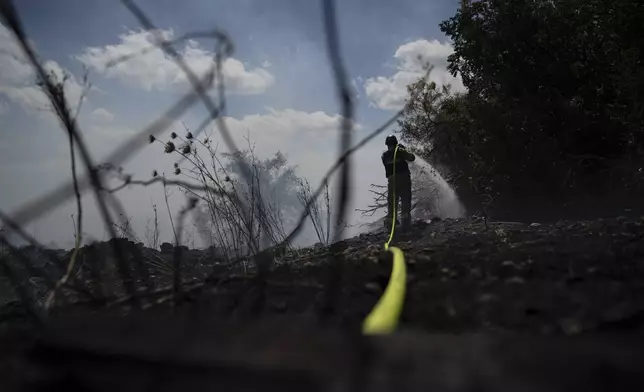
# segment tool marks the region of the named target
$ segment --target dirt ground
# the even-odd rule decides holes
[[[408,289],[400,327],[433,332],[454,333],[480,331],[526,332],[542,335],[562,334],[573,335],[591,331],[636,330],[644,326],[644,219],[617,218],[608,220],[565,222],[550,224],[490,223],[488,229],[482,220],[446,220],[430,223],[416,222],[411,233],[397,237],[394,243],[404,251],[408,267]],[[340,290],[329,311],[344,324],[357,325],[362,321],[382,293],[389,267],[378,259],[387,236],[384,231],[364,235],[337,244],[333,249],[320,248],[279,259],[277,265],[267,276],[265,302],[257,302],[257,289],[251,279],[239,274],[217,276],[216,282],[193,291],[192,301],[222,317],[242,317],[253,309],[260,314],[317,315],[325,308],[324,288],[329,278],[329,264],[332,252],[340,255],[341,266]]]
[[[591,221],[566,221],[550,224],[490,223],[487,228],[482,220],[447,220],[415,223],[410,233],[398,236],[393,243],[404,251],[408,269],[408,286],[400,328],[433,332],[455,333],[481,331],[527,332],[540,335],[571,335],[600,330],[637,330],[644,325],[644,219],[616,218]],[[358,326],[382,294],[389,272],[389,264],[379,260],[387,234],[383,231],[366,234],[338,243],[331,248],[317,247],[276,258],[263,286],[255,281],[253,269],[239,267],[233,270],[222,266],[204,285],[203,280],[213,271],[203,251],[190,251],[185,262],[184,277],[187,293],[185,306],[223,318],[237,319],[270,315],[327,316],[343,325]],[[165,272],[151,268],[150,275],[157,279],[153,286],[158,293],[144,298],[144,308],[162,309],[171,302],[171,277],[167,270],[173,256],[156,252],[153,257],[167,262]],[[117,299],[112,309],[133,309],[130,302]],[[58,309],[61,313],[87,307],[83,305],[63,305]],[[328,297],[329,280],[336,283],[336,297]],[[335,260],[341,268],[330,271],[330,260]],[[92,311],[105,312],[104,306],[88,306]]]
[[[110,307],[89,303],[59,306],[44,337],[34,346],[33,335],[0,336],[0,382],[6,390],[40,390],[88,388],[95,390],[204,390],[216,384],[238,390],[331,390],[342,384],[349,390],[445,390],[522,390],[547,391],[582,390],[640,390],[642,381],[644,314],[644,219],[619,219],[567,222],[551,224],[490,223],[488,228],[482,220],[447,220],[414,224],[412,232],[397,237],[394,244],[404,250],[409,272],[408,289],[399,333],[382,337],[361,337],[354,328],[332,328],[337,323],[357,328],[381,295],[390,267],[380,257],[386,232],[364,234],[326,248],[320,247],[278,257],[263,282],[256,279],[253,269],[222,267],[204,283],[204,278],[213,271],[203,251],[189,251],[185,258],[184,289],[179,308],[189,317],[177,317],[168,283],[170,276],[161,269],[152,270],[154,294],[143,296],[144,313],[132,314],[137,307],[126,298],[114,298]],[[142,258],[170,261],[173,255],[141,250]],[[328,297],[328,281],[336,282],[337,297]],[[129,313],[131,317],[112,317],[111,312]],[[331,269],[333,259],[341,269]],[[319,324],[320,316],[330,322]]]

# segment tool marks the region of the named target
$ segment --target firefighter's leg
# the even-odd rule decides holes
[[[411,179],[409,175],[401,176],[401,180],[399,188],[399,191],[401,199],[401,224],[403,231],[408,230],[411,226]]]
[[[393,213],[394,215],[394,197],[395,185],[393,176],[388,178],[387,201],[387,213],[384,224],[386,229],[390,229],[394,218]]]

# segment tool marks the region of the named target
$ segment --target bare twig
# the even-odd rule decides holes
[[[156,205],[152,203],[153,215],[154,217],[152,222],[148,219],[146,226],[145,236],[146,238],[147,246],[153,249],[158,249],[160,232],[158,220],[158,214]],[[152,225],[152,227],[149,226]]]
[[[112,220],[104,199],[102,181],[81,135],[78,131],[77,121],[71,116],[69,106],[66,100],[62,84],[54,83],[43,67],[29,43],[15,9],[11,1],[7,0],[0,3],[0,10],[5,20],[15,35],[21,47],[35,70],[42,87],[48,98],[61,124],[78,148],[82,159],[89,174],[89,179],[97,201],[98,208],[108,232],[113,238],[115,233],[112,224]],[[114,248],[119,272],[124,280],[124,286],[128,292],[133,292],[134,288],[131,284],[127,267],[124,263],[122,251],[115,241]],[[79,192],[79,187],[77,179],[73,179],[74,190],[78,198]]]
[[[120,0],[147,30],[152,32],[156,39],[155,44],[174,61],[186,76],[193,89],[199,96],[210,115],[210,119],[216,121],[220,133],[227,147],[233,154],[237,154],[239,150],[231,137],[222,115],[222,107],[217,107],[208,94],[205,87],[171,44],[165,40],[158,32],[157,28],[139,7],[134,4],[131,0]],[[265,208],[262,200],[258,198],[255,202],[258,203],[257,207],[257,211],[260,215],[259,223],[265,233],[271,232],[267,225],[267,221],[264,216]],[[221,86],[223,85],[223,73],[221,67],[221,51],[217,51],[215,59],[215,67],[218,72],[219,80]],[[242,173],[249,173],[248,169],[248,165],[243,159],[238,159],[234,161],[239,167]],[[225,55],[230,55],[233,50],[231,43],[230,45],[224,45]],[[221,105],[224,101],[223,90],[220,86],[220,101]],[[249,208],[242,203],[240,207],[245,210]],[[245,174],[247,182],[251,179]]]
[[[69,141],[71,168],[72,175],[77,207],[77,222],[74,226],[75,238],[75,244],[74,251],[71,257],[64,275],[56,284],[45,302],[45,307],[48,311],[54,302],[56,294],[60,288],[67,283],[74,268],[77,258],[78,251],[82,240],[82,221],[83,213],[81,196],[79,191],[74,147],[74,139],[71,130],[69,133]],[[82,93],[75,118],[77,118],[85,93]]]
[[[176,245],[178,246],[179,245],[179,241],[175,227],[171,211],[169,204],[169,197],[166,185],[166,183],[164,180],[163,184],[164,198],[169,218],[173,232],[174,237]]]

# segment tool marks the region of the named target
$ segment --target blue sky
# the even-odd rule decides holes
[[[140,0],[135,3],[143,9],[168,39],[192,32],[220,28],[227,32],[234,42],[235,50],[225,65],[228,105],[227,120],[236,140],[241,143],[247,134],[256,143],[258,155],[268,156],[279,149],[298,167],[299,173],[314,182],[322,176],[337,154],[338,105],[327,59],[319,1],[275,0],[198,1]],[[81,95],[83,66],[87,68],[92,85],[83,104],[79,120],[92,151],[97,158],[106,156],[121,140],[152,121],[187,90],[185,79],[172,63],[159,52],[153,52],[107,70],[104,64],[116,56],[149,46],[149,36],[119,1],[55,1],[22,0],[16,3],[28,33],[46,67],[58,75],[67,72],[72,76],[65,89],[71,101],[76,103]],[[347,1],[337,1],[338,20],[344,58],[356,95],[356,140],[375,128],[405,102],[405,85],[421,75],[424,60],[437,66],[430,76],[439,83],[449,83],[462,90],[460,79],[451,77],[445,70],[445,60],[452,47],[437,25],[455,13],[458,2],[451,0]],[[55,119],[47,112],[44,97],[33,84],[33,74],[9,32],[2,26],[0,35],[0,210],[10,211],[69,179],[67,142]],[[385,182],[379,160],[383,145],[384,135],[356,154],[353,208],[363,206],[370,201],[369,184]],[[28,227],[41,241],[68,244],[71,238],[70,214],[74,211],[71,201]],[[137,178],[146,178],[152,170],[171,171],[173,161],[162,155],[158,146],[150,146],[126,163],[125,169]],[[160,204],[159,190],[139,189],[126,190],[120,197],[132,215],[135,229],[141,230],[149,214],[150,201]],[[179,44],[177,48],[196,71],[205,71],[213,49],[213,41],[199,39]],[[91,236],[100,239],[104,231],[89,197],[86,228]],[[195,127],[203,117],[202,107],[196,107],[180,119],[189,127]],[[183,127],[177,122],[171,130],[180,131]],[[182,204],[177,195],[174,206]]]

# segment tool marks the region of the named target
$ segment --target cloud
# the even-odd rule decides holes
[[[175,63],[158,48],[142,54],[139,53],[152,47],[154,41],[151,33],[139,29],[139,31],[129,31],[119,36],[119,43],[100,47],[87,47],[76,58],[84,64],[109,78],[117,79],[128,85],[134,85],[147,90],[166,90],[178,87],[186,87],[188,83],[185,75]],[[274,82],[274,77],[263,68],[247,69],[245,64],[235,58],[227,58],[223,64],[226,88],[230,92],[240,94],[259,94],[268,89]],[[213,53],[206,50],[193,40],[189,40],[179,51],[186,63],[199,75],[205,75],[212,65]],[[166,40],[172,40],[175,33],[171,30],[160,30],[161,36]],[[109,67],[110,62],[125,56],[134,56],[128,60]]]
[[[0,73],[0,84],[21,84],[33,78],[34,73],[33,69],[29,64],[21,48],[13,35],[4,25],[0,24],[0,69],[3,69]]]
[[[93,110],[91,114],[92,119],[96,120],[100,122],[111,122],[114,120],[115,116],[110,112],[104,108],[98,108],[94,110]]]
[[[14,102],[19,104],[26,112],[32,113],[46,110],[49,104],[46,96],[43,94],[41,89],[35,86],[20,87],[8,86],[0,86],[0,92],[7,96],[7,98]]]
[[[233,126],[245,126],[251,129],[256,129],[263,134],[281,137],[291,137],[295,135],[306,135],[315,137],[328,138],[329,132],[333,132],[339,128],[342,118],[339,114],[331,115],[321,111],[311,112],[306,112],[292,109],[276,110],[269,107],[266,114],[257,114],[244,116],[240,119],[228,118],[229,124]]]
[[[55,120],[49,100],[45,94],[36,84],[36,79],[34,70],[11,33],[4,26],[0,25],[0,70],[0,94],[4,94],[9,100],[20,105],[24,111],[30,114],[37,114],[44,118]],[[54,81],[60,82],[64,81],[64,93],[73,112],[77,107],[82,96],[83,88],[72,74],[60,66],[57,62],[49,60],[43,63],[43,67],[48,74],[52,76]]]
[[[0,85],[0,93],[5,95],[12,101],[20,105],[25,112],[29,114],[37,114],[45,119],[55,121],[53,108],[48,98],[41,88],[33,83],[30,85]],[[54,82],[60,82],[64,80],[64,92],[69,106],[72,113],[76,111],[83,93],[83,88],[72,74],[63,69],[56,61],[47,61],[42,65]]]
[[[454,51],[450,43],[442,43],[437,40],[416,40],[402,45],[395,51],[394,58],[397,63],[397,72],[391,76],[379,76],[367,79],[364,84],[365,92],[375,107],[387,110],[398,110],[402,108],[407,98],[407,86],[425,74],[427,64],[432,64],[434,68],[428,77],[438,85],[452,84],[452,91],[466,91],[460,76],[454,77],[447,71],[447,57]]]
[[[279,110],[268,108],[265,113],[248,115],[238,118],[229,117],[225,119],[228,128],[239,149],[248,149],[248,139],[253,145],[258,156],[266,157],[280,151],[288,156],[290,162],[299,166],[302,174],[317,180],[337,156],[337,139],[342,116],[338,114],[330,114],[320,111],[308,112],[291,109]],[[355,124],[353,129],[358,130],[362,129],[361,125]],[[217,141],[219,137],[215,131],[213,138]]]

